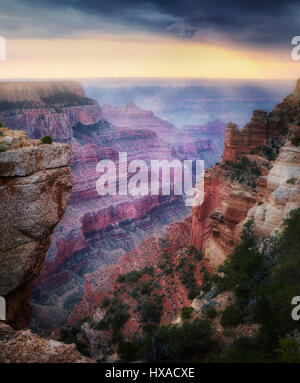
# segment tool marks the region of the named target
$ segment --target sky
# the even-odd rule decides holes
[[[6,61],[0,61],[0,78],[75,78],[108,77],[236,78],[271,78],[294,79],[300,76],[300,62],[291,59],[292,46],[292,37],[300,35],[300,1],[276,1],[262,0],[258,1],[184,0],[104,0],[0,0],[0,35],[6,39]]]

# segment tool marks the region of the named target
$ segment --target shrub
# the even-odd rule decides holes
[[[146,343],[145,350],[145,360],[151,362],[174,362],[178,363],[191,362],[199,362],[210,352],[216,347],[216,341],[212,341],[213,329],[209,320],[203,320],[197,319],[191,323],[189,322],[184,322],[182,326],[178,325],[163,326],[150,337]]]
[[[212,286],[211,279],[209,272],[205,269],[205,270],[202,276],[202,280],[203,284],[202,283],[201,290],[204,292],[206,292],[210,291]]]
[[[6,146],[5,146],[1,144],[0,145],[0,153],[3,152],[7,151],[6,150]]]
[[[300,357],[299,346],[294,338],[290,338],[286,337],[287,338],[281,338],[279,341],[279,348],[275,350],[278,355],[279,362],[282,363],[300,363]]]
[[[140,272],[136,270],[133,270],[129,272],[129,273],[121,275],[117,278],[117,282],[119,283],[132,282],[136,282],[140,279],[142,275],[141,272]]]
[[[119,331],[124,325],[129,318],[129,314],[125,310],[124,308],[118,307],[115,311],[112,318],[112,328],[115,333]]]
[[[105,330],[109,329],[110,325],[110,318],[107,317],[103,319],[97,323],[92,326],[95,330]]]
[[[44,136],[41,140],[42,143],[45,144],[52,144],[53,142],[53,140],[51,136]]]
[[[229,306],[224,310],[222,314],[220,324],[221,322],[222,327],[226,328],[227,327],[231,327],[235,326],[239,324],[242,318],[242,316],[240,310],[238,309],[233,305],[232,305],[230,306]]]
[[[214,306],[210,306],[206,311],[206,314],[208,318],[213,319],[218,315],[218,313]]]
[[[191,263],[186,265],[184,259],[182,259],[177,267],[178,270],[180,270],[180,280],[181,282],[188,291],[188,297],[191,301],[197,294],[196,279],[195,280],[194,271],[195,266]]]
[[[169,275],[173,273],[173,268],[172,267],[168,267],[164,269],[163,272],[165,275]]]
[[[149,299],[148,299],[144,301],[141,306],[141,311],[142,321],[145,322],[151,322],[158,323],[160,322],[161,314],[161,306],[157,305],[156,305]]]
[[[242,336],[235,339],[228,349],[225,354],[222,358],[218,360],[218,362],[233,363],[261,363],[265,362],[265,358],[263,352],[259,348],[258,343],[256,338]]]
[[[257,245],[258,240],[253,231],[253,221],[249,220],[244,226],[241,237],[241,241],[239,245],[236,246],[232,255],[228,257],[222,269],[224,273],[224,278],[219,280],[217,287],[219,291],[220,289],[219,283],[221,283],[221,288],[232,289],[236,297],[237,305],[241,312],[247,306],[250,300],[254,297],[256,288],[264,281],[268,271],[265,257],[258,252]]]
[[[292,138],[291,140],[291,144],[297,147],[300,145],[300,138],[299,137],[297,138]]]
[[[293,177],[289,179],[286,181],[286,183],[291,184],[295,185],[294,184],[296,183],[297,179],[298,178]]]
[[[110,304],[110,299],[107,297],[105,297],[101,305],[101,307],[105,308],[109,306]]]
[[[230,163],[228,170],[227,175],[231,180],[235,180],[239,182],[240,183],[245,183],[250,187],[256,188],[256,182],[258,177],[262,175],[260,169],[255,161],[254,162],[250,161],[247,157],[242,157],[241,159],[234,163]]]
[[[139,358],[140,350],[141,347],[139,343],[129,342],[123,342],[119,344],[117,351],[118,354],[121,359],[127,362],[131,362],[136,360]]]
[[[152,266],[146,266],[143,270],[142,268],[141,274],[147,274],[153,276],[154,274],[154,267]]]
[[[131,297],[136,298],[138,297],[139,293],[139,289],[138,287],[134,287],[136,288],[132,289],[131,294],[130,292]]]
[[[269,352],[278,347],[278,339],[283,338],[287,336],[300,326],[298,322],[293,320],[291,316],[291,312],[292,308],[291,304],[292,298],[299,295],[300,287],[300,255],[299,251],[300,245],[300,208],[290,212],[290,217],[284,221],[283,230],[277,244],[272,252],[272,256],[276,260],[270,269],[269,276],[261,285],[256,294],[256,304],[254,308],[255,320],[261,323],[260,334],[264,349]]]
[[[145,281],[141,283],[141,293],[144,294],[149,293],[151,289],[151,281]]]
[[[181,311],[181,318],[182,320],[186,320],[190,319],[192,314],[194,310],[194,308],[190,306],[191,307],[183,307]]]

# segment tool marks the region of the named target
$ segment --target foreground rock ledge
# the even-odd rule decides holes
[[[43,264],[45,255],[48,249],[52,232],[64,213],[72,186],[72,179],[71,170],[68,165],[70,154],[70,145],[56,143],[44,145],[38,140],[30,140],[24,132],[1,128],[0,144],[3,151],[0,155],[0,291],[0,295],[6,297],[7,309],[7,322],[16,329],[23,329],[28,323],[31,310],[29,303],[29,296],[32,283],[37,277]]]
[[[31,330],[14,331],[10,326],[0,323],[0,363],[96,363],[88,358],[81,355],[77,350],[75,344],[66,344],[50,339],[44,339],[32,333]]]

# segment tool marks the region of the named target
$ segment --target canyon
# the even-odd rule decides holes
[[[251,121],[241,131],[232,123],[227,124],[222,161],[205,171],[205,195],[203,205],[193,208],[192,216],[171,226],[166,235],[162,237],[163,243],[152,238],[142,244],[142,248],[129,252],[124,259],[119,258],[118,267],[112,266],[107,268],[100,273],[95,273],[89,281],[88,292],[69,318],[68,326],[74,326],[81,322],[77,336],[85,335],[87,345],[94,359],[101,360],[117,358],[114,347],[116,331],[110,324],[119,309],[128,316],[120,331],[122,340],[138,342],[145,330],[149,321],[160,326],[183,322],[179,313],[185,307],[193,307],[193,318],[205,318],[207,309],[215,306],[221,313],[233,300],[232,292],[226,291],[219,294],[207,287],[211,276],[217,273],[218,266],[223,265],[226,260],[240,241],[243,226],[249,221],[253,222],[255,234],[261,239],[263,248],[269,244],[263,240],[280,231],[285,218],[289,216],[289,212],[300,207],[300,188],[299,184],[300,168],[300,148],[292,142],[298,135],[298,119],[300,115],[299,80],[295,91],[269,113],[259,110],[254,112]],[[242,336],[257,333],[259,326],[246,324],[235,329],[236,333]],[[227,339],[223,328],[220,324],[220,315],[215,320],[216,331]],[[112,281],[106,290],[106,277]],[[147,254],[146,260],[140,256]]]
[[[4,128],[3,146],[8,145],[9,149],[0,154],[0,178],[8,200],[2,201],[4,207],[15,206],[10,211],[12,224],[5,230],[5,254],[10,254],[13,247],[15,256],[7,258],[15,263],[0,262],[5,276],[1,292],[8,300],[9,322],[17,328],[24,328],[30,314],[28,302],[30,292],[32,309],[30,326],[33,331],[64,341],[61,331],[68,333],[70,327],[75,340],[92,359],[114,361],[118,338],[128,341],[140,337],[150,317],[159,326],[182,322],[180,314],[183,307],[193,307],[197,316],[203,316],[212,299],[202,290],[240,241],[242,230],[246,222],[253,221],[255,233],[262,239],[281,231],[281,224],[291,211],[300,206],[300,148],[294,143],[299,139],[300,111],[300,84],[298,80],[295,90],[269,113],[259,109],[254,111],[250,122],[241,130],[232,122],[225,127],[218,119],[204,125],[186,125],[180,129],[131,103],[118,107],[106,105],[102,108],[93,100],[86,98],[80,85],[76,83],[45,83],[18,85],[14,91],[14,85],[5,83],[2,88],[9,94],[7,101],[0,90],[0,118],[4,124],[19,130],[14,131]],[[152,159],[182,160],[197,157],[206,161],[203,204],[190,210],[186,207],[181,196],[98,196],[95,185],[98,178],[96,166],[101,159],[110,159],[118,163],[118,152],[127,152],[129,161],[142,158],[147,164]],[[217,308],[223,310],[229,303],[233,295],[227,291],[213,298]],[[42,145],[40,140],[29,140],[23,130],[35,139],[51,134],[61,143]],[[111,325],[115,311],[127,318],[117,333]],[[67,205],[72,175],[68,166],[69,156],[73,179],[73,188]],[[27,198],[28,206],[17,196],[19,192]],[[31,221],[24,214],[33,209]],[[25,313],[23,320],[17,319],[21,310]],[[216,319],[217,332],[224,331]],[[14,267],[19,262],[22,267]]]
[[[190,214],[190,208],[186,207],[181,196],[110,196],[100,197],[96,190],[96,182],[99,177],[96,168],[98,161],[105,159],[117,161],[119,152],[128,152],[128,161],[135,159],[142,159],[149,163],[152,159],[179,160],[200,158],[205,160],[207,167],[219,160],[222,149],[220,143],[224,134],[224,124],[218,121],[204,128],[201,136],[201,126],[194,128],[192,134],[187,130],[181,131],[171,124],[157,117],[150,111],[142,110],[132,103],[119,108],[106,105],[101,108],[97,102],[85,96],[82,86],[75,82],[33,82],[19,83],[0,83],[0,119],[4,125],[12,129],[25,130],[30,137],[37,139],[49,134],[55,141],[68,143],[72,149],[70,160],[73,178],[73,186],[66,212],[54,231],[44,265],[31,293],[32,314],[31,319],[31,327],[36,331],[48,333],[65,323],[72,312],[89,291],[89,280],[93,280],[94,274],[100,273],[107,268],[118,269],[119,259],[126,259],[126,256],[148,240],[166,234],[171,223],[183,220]],[[108,278],[104,290],[112,287]]]

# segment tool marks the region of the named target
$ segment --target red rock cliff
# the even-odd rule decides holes
[[[191,240],[191,244],[200,250],[205,250],[205,256],[214,267],[224,262],[226,256],[230,254],[239,240],[241,229],[246,220],[253,218],[259,235],[269,235],[280,226],[283,219],[290,210],[299,206],[299,191],[298,182],[294,185],[286,181],[291,178],[299,181],[299,149],[290,143],[290,138],[297,137],[300,118],[300,99],[299,94],[300,84],[299,79],[294,93],[285,98],[281,104],[277,105],[270,114],[260,110],[254,111],[252,120],[240,131],[236,124],[230,123],[226,126],[224,152],[221,164],[217,165],[206,172],[205,181],[205,196],[203,205],[193,209]],[[239,179],[231,176],[236,170],[235,164],[240,163],[242,157],[246,157],[260,169],[261,177],[257,176],[256,187],[251,186],[251,182],[247,181],[247,169],[242,170]]]

